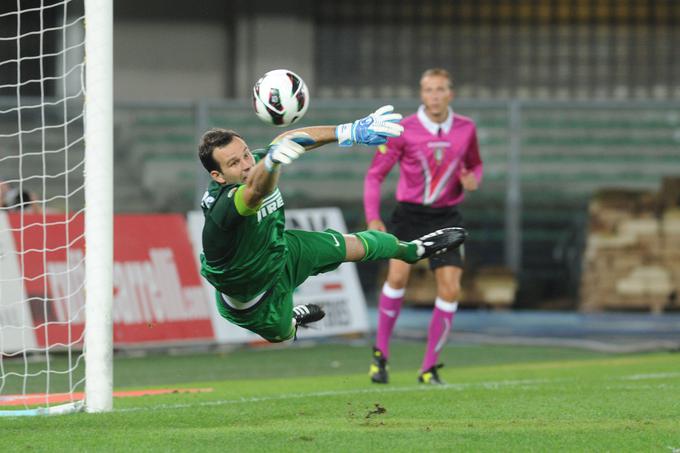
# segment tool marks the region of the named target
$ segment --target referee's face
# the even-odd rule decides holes
[[[442,122],[447,118],[449,104],[453,101],[454,93],[450,86],[450,82],[448,78],[437,75],[431,76],[423,77],[420,82],[420,88],[421,100],[425,108],[426,112],[431,119],[438,122]]]

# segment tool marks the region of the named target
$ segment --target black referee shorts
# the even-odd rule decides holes
[[[388,231],[393,234],[399,239],[405,241],[410,241],[439,229],[447,227],[464,227],[462,216],[456,207],[435,208],[411,203],[399,202],[392,215]],[[463,267],[463,258],[460,248],[429,258],[429,266],[431,270],[445,266]]]

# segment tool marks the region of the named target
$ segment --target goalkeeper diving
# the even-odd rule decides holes
[[[202,236],[201,273],[216,290],[217,309],[223,318],[255,333],[270,342],[280,342],[295,339],[297,328],[324,318],[323,308],[313,304],[294,306],[293,291],[310,276],[334,270],[343,262],[369,261],[394,258],[410,263],[457,248],[465,241],[466,233],[463,228],[443,228],[406,243],[388,233],[374,230],[343,234],[331,229],[320,232],[285,229],[284,199],[277,185],[282,167],[291,164],[308,150],[337,141],[342,148],[358,144],[376,146],[402,134],[401,114],[393,112],[393,106],[384,106],[366,117],[347,124],[301,128],[281,134],[265,149],[251,151],[243,137],[236,132],[224,129],[210,129],[203,136],[199,145],[199,158],[212,179],[202,199],[201,205],[205,218]]]

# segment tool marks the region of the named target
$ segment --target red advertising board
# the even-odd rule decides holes
[[[164,342],[197,341],[213,341],[214,337],[211,321],[210,301],[199,276],[184,217],[180,215],[116,215],[114,221],[114,345],[127,345]],[[19,269],[23,276],[31,315],[35,328],[37,344],[41,346],[82,342],[85,314],[85,264],[84,215],[51,214],[46,216],[10,214],[9,218],[17,251]]]

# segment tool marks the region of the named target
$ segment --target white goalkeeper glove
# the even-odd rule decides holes
[[[291,163],[304,153],[306,149],[303,145],[313,141],[309,135],[304,133],[297,133],[285,137],[278,141],[271,144],[268,148],[268,152],[264,159],[264,165],[270,173],[282,165],[287,165]]]
[[[398,137],[403,133],[404,127],[398,123],[402,119],[402,115],[398,113],[392,113],[394,109],[392,105],[385,105],[376,110],[375,112],[366,117],[351,123],[342,124],[336,127],[335,134],[338,140],[339,145],[343,147],[352,146],[353,144],[378,145],[386,143],[389,137]]]

